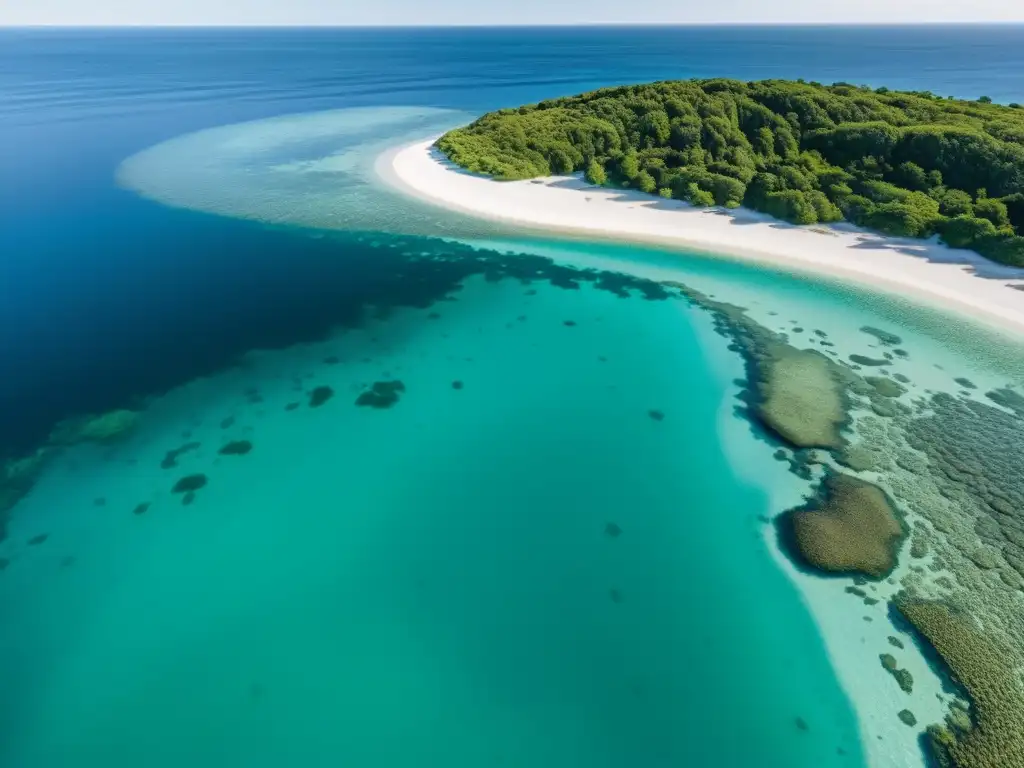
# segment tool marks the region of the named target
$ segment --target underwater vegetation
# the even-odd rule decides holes
[[[843,573],[858,573],[875,578],[885,577],[895,566],[899,549],[905,533],[894,509],[882,490],[876,486],[842,473],[829,473],[821,484],[821,498],[812,502],[810,507],[787,511],[778,520],[783,539],[792,541],[801,558],[811,565],[823,571]]]
[[[401,394],[405,392],[406,388],[403,382],[395,380],[393,381],[381,381],[375,382],[358,396],[355,402],[359,406],[381,409],[390,408],[398,402]]]

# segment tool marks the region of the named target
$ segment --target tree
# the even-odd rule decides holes
[[[616,87],[491,113],[438,139],[437,146],[458,165],[503,179],[522,179],[583,169],[590,183],[614,183],[703,205],[747,206],[789,221],[807,223],[844,218],[889,234],[924,237],[937,232],[950,241],[965,243],[987,257],[1014,264],[1024,263],[1024,108],[994,104],[989,98],[969,101],[938,97],[928,92],[899,92],[840,83],[830,86],[777,80],[744,82],[719,78]]]
[[[988,220],[997,228],[1009,225],[1010,221],[1006,204],[1000,200],[992,198],[985,198],[977,201],[974,205],[974,214],[979,217]]]
[[[947,220],[940,225],[940,235],[944,243],[957,248],[969,248],[979,239],[996,234],[996,227],[989,220],[966,215],[962,215]]]
[[[706,207],[714,205],[715,201],[711,193],[698,187],[696,183],[689,183],[686,188],[686,194],[685,199],[695,206],[702,207]]]
[[[987,104],[991,104],[992,103],[992,99],[988,96],[982,96],[977,100],[981,103]]]
[[[638,189],[646,193],[651,193],[655,192],[657,188],[657,184],[653,177],[646,171],[640,171],[635,178],[634,181]]]
[[[585,177],[588,182],[595,185],[604,185],[607,181],[607,176],[604,167],[595,159],[591,159],[588,165],[585,173]]]
[[[952,217],[973,215],[973,203],[970,195],[961,190],[952,189],[944,192],[939,200],[941,213],[946,216]]]
[[[636,152],[628,152],[621,160],[619,170],[623,177],[628,180],[634,179],[640,172],[638,156]]]

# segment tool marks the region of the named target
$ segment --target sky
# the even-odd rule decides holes
[[[0,25],[393,25],[645,23],[856,23],[1024,21],[1023,0],[857,0],[853,2],[829,2],[825,0],[685,0],[643,0],[634,4],[619,0],[141,0],[0,0]]]

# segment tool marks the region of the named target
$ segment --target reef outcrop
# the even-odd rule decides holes
[[[788,511],[779,517],[780,533],[806,564],[826,572],[860,574],[874,578],[885,577],[895,566],[900,545],[906,533],[891,502],[881,488],[843,473],[829,473],[823,482],[819,497],[808,506]]]

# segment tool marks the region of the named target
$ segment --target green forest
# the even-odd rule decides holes
[[[459,166],[506,181],[583,171],[590,183],[631,188],[704,206],[747,207],[800,225],[845,220],[885,234],[924,238],[937,234],[948,245],[970,249],[1004,264],[1024,266],[1024,112],[1019,104],[999,105],[984,96],[972,102],[940,97],[928,92],[900,92],[839,83],[828,86],[812,82],[771,80],[757,82],[711,79],[608,88],[489,114],[438,139],[437,147]]]

